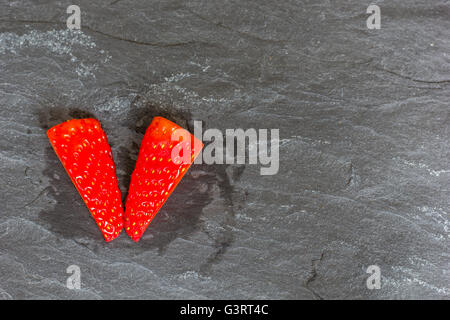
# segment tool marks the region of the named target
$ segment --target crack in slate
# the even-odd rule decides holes
[[[82,30],[83,29],[117,40],[131,43],[139,45],[151,46],[156,47],[172,47],[185,46],[189,45],[198,44],[210,45],[212,44],[193,40],[189,41],[181,42],[168,43],[154,42],[147,42],[136,40],[126,38],[113,35],[94,29],[88,26],[82,26]],[[34,24],[38,24],[59,25],[66,25],[61,22],[51,21],[29,20],[0,20],[0,23],[13,23]]]
[[[312,259],[311,262],[311,269],[312,267],[311,275],[305,282],[305,288],[309,290],[317,299],[321,300],[325,299],[320,295],[313,289],[310,286],[311,283],[316,280],[318,274],[317,271],[317,267],[322,261],[324,257],[324,253],[323,251],[318,259]]]
[[[450,80],[435,80],[437,81],[431,80],[427,80],[417,79],[398,73],[394,71],[379,67],[373,67],[377,70],[389,73],[396,76],[400,77],[404,79],[409,80],[414,82],[432,84],[443,84],[450,83]]]
[[[220,28],[222,28],[238,34],[243,37],[244,37],[264,42],[279,43],[284,43],[288,40],[280,39],[282,40],[265,39],[248,33],[237,30],[220,22],[216,22],[205,17],[186,7],[185,9],[192,14],[202,20],[206,22],[214,25]]]

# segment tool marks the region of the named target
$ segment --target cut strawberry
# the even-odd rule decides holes
[[[121,200],[121,193],[118,187],[115,165],[112,157],[112,153],[105,134],[98,120],[94,119],[74,119],[52,127],[47,132],[51,144],[82,198],[88,207],[97,224],[101,230],[106,241],[108,242],[116,238],[120,233],[123,227],[123,208]]]
[[[176,187],[192,163],[203,147],[203,143],[187,131],[174,123],[162,117],[155,117],[146,131],[141,145],[137,162],[131,180],[125,207],[125,229],[128,235],[135,241],[139,241],[151,221]]]

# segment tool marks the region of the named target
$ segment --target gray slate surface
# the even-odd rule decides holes
[[[0,1],[0,202],[0,299],[69,298],[168,298],[311,299],[450,298],[449,251],[450,170],[449,115],[450,75],[450,9],[447,1],[376,1],[382,12],[381,30],[367,30],[366,23],[368,1],[223,1],[150,1],[144,0],[76,1],[82,12],[82,31],[68,31],[66,9],[73,1]],[[259,165],[194,165],[137,245],[124,234],[107,245],[50,146],[44,129],[69,118],[93,115],[100,119],[111,143],[118,170],[121,189],[125,194],[143,133],[154,115],[165,115],[188,127],[192,120],[203,120],[205,128],[280,128],[280,172],[273,176],[259,176]],[[82,290],[66,289],[66,268],[73,263],[81,267]],[[381,290],[366,289],[367,266],[379,265],[382,276]]]

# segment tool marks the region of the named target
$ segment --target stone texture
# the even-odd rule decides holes
[[[0,174],[2,207],[0,217],[0,299],[99,299],[136,298],[157,299],[208,298],[335,299],[450,298],[449,252],[450,168],[449,116],[450,72],[450,9],[447,1],[376,1],[382,11],[381,30],[366,29],[367,4],[360,1],[250,1],[196,0],[149,1],[145,0],[78,1],[82,14],[82,31],[69,31],[66,27],[66,9],[72,1],[0,1]],[[202,120],[205,128],[280,128],[280,172],[273,176],[260,176],[258,165],[194,165],[148,229],[141,242],[135,244],[124,234],[107,245],[46,139],[45,129],[70,117],[96,116],[102,123],[112,146],[122,190],[125,194],[143,133],[154,115],[164,115],[189,128],[194,120]],[[66,289],[66,268],[74,263],[81,268],[82,290]],[[380,265],[383,285],[379,291],[366,289],[367,266]]]

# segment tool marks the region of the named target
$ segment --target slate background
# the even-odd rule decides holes
[[[450,299],[449,253],[449,179],[450,9],[448,1],[374,1],[381,9],[381,30],[368,30],[366,25],[368,1],[287,1],[170,0],[166,1],[123,0],[97,1],[0,1],[0,170],[0,299],[196,298],[275,299],[382,299],[401,298]],[[48,143],[44,129],[64,120],[88,115],[100,118],[112,146],[122,191],[126,191],[144,130],[154,115],[165,115],[187,127],[195,120],[204,120],[204,128],[280,128],[280,172],[275,176],[260,176],[258,165],[194,165],[137,245],[124,234],[107,245]],[[82,7],[82,30],[75,32],[66,29],[66,7],[72,3]],[[82,290],[66,289],[66,268],[73,263],[81,267]],[[381,290],[366,289],[367,266],[379,265],[383,276]]]

